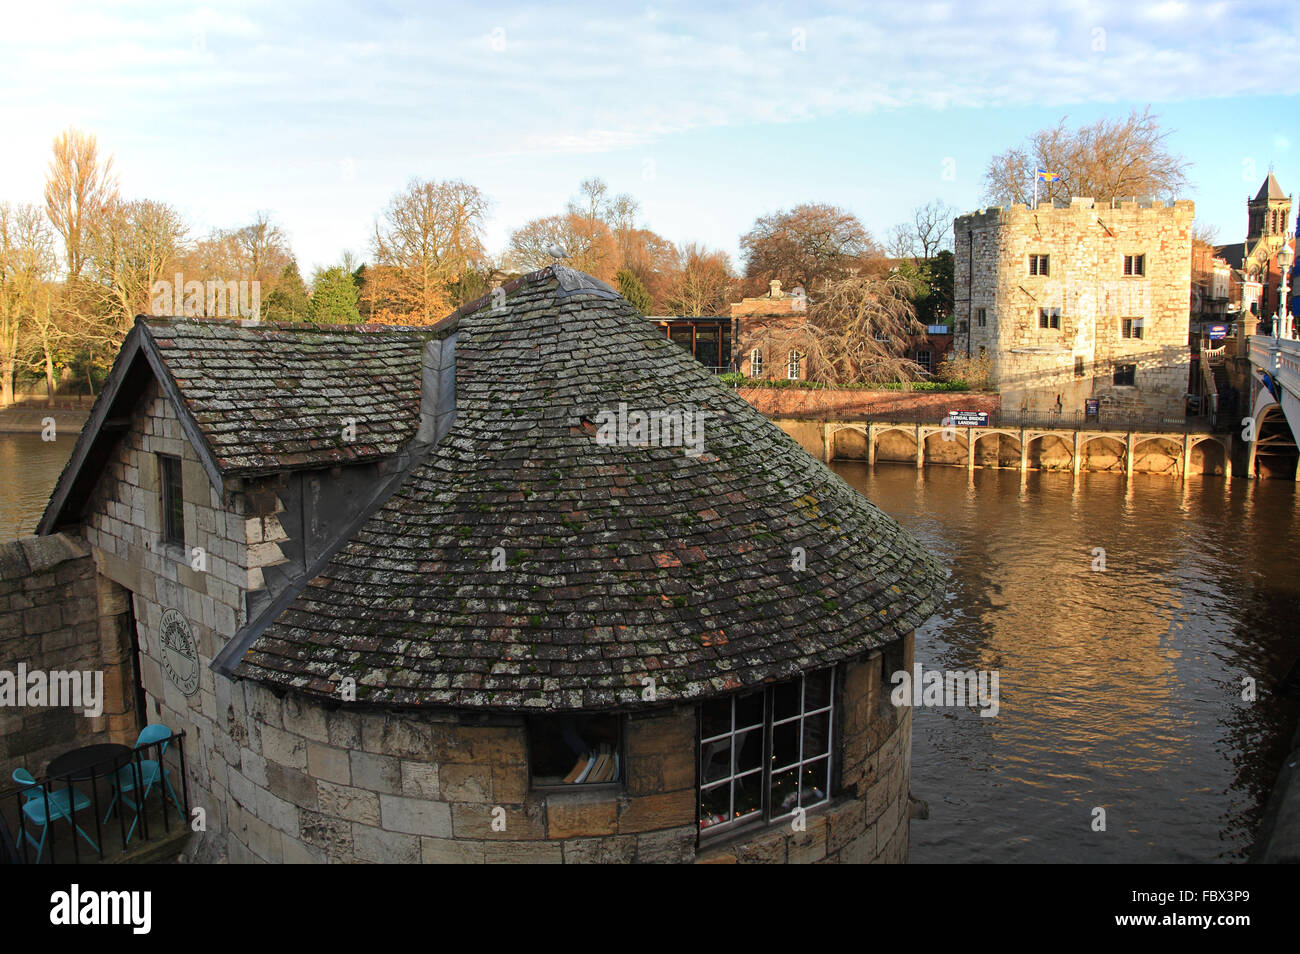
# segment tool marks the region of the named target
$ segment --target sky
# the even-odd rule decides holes
[[[466,179],[492,200],[485,234],[490,251],[503,252],[511,231],[532,218],[560,212],[583,179],[596,176],[640,201],[640,223],[677,242],[700,241],[738,257],[739,239],[758,216],[813,200],[845,206],[880,240],[918,205],[938,198],[963,212],[984,206],[982,175],[990,158],[1065,116],[1071,126],[1150,107],[1170,133],[1169,147],[1191,162],[1188,197],[1223,242],[1245,238],[1245,204],[1272,167],[1286,192],[1300,192],[1300,1],[1020,2],[745,4],[709,2],[637,4],[443,3],[74,3],[1,0],[0,37],[0,201],[38,203],[54,135],[70,125],[92,132],[113,157],[124,196],[166,201],[183,212],[195,235],[245,224],[264,210],[286,231],[305,275],[351,251],[364,262],[378,213],[412,179]]]

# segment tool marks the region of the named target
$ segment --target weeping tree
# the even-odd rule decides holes
[[[917,319],[912,299],[913,285],[903,277],[892,275],[884,278],[854,277],[828,283],[818,300],[811,304],[804,318],[779,322],[765,329],[753,344],[770,356],[762,376],[766,378],[786,378],[788,355],[798,352],[808,380],[830,385],[907,382],[922,379],[925,370],[905,356],[909,337],[926,331]]]

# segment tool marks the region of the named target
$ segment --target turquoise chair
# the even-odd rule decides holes
[[[61,819],[68,820],[97,853],[99,848],[86,832],[75,821],[73,813],[91,807],[91,800],[79,790],[73,788],[71,798],[66,788],[48,791],[34,779],[26,769],[18,768],[12,772],[13,779],[24,787],[24,799],[22,811],[27,820],[43,830],[39,843],[29,831],[24,830],[25,837],[37,850],[36,863],[39,865],[50,822]]]
[[[139,759],[139,782],[142,787],[139,806],[124,793],[135,790],[137,782],[136,767],[131,763],[120,769],[113,779],[113,797],[104,818],[106,824],[119,798],[137,812],[125,840],[128,845],[139,821],[140,813],[153,786],[161,781],[183,821],[184,813],[169,780],[170,772],[159,763],[169,744],[168,740],[174,734],[170,728],[162,724],[149,724],[140,732],[135,746],[136,750],[151,744],[161,742],[158,759]]]

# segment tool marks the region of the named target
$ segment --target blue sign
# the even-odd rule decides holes
[[[1212,340],[1218,340],[1223,339],[1227,336],[1228,330],[1226,325],[1212,325],[1208,331],[1208,337]]]

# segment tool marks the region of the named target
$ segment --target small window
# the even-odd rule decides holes
[[[834,669],[827,669],[766,688],[706,702],[700,708],[700,772],[699,825],[702,832],[724,831],[746,821],[773,821],[827,800],[830,786]]]
[[[1031,254],[1029,257],[1029,276],[1049,276],[1049,256],[1045,254]]]
[[[803,355],[796,350],[791,350],[788,355],[788,364],[787,371],[789,380],[798,380],[800,377],[801,363]]]
[[[919,349],[916,353],[916,363],[929,373],[932,369],[932,355],[929,350]]]
[[[1121,337],[1125,339],[1143,339],[1143,319],[1139,318],[1121,318]]]
[[[1145,255],[1124,255],[1124,276],[1143,276],[1145,273]]]
[[[1059,308],[1038,308],[1038,320],[1040,329],[1059,330],[1061,326],[1061,317]]]
[[[1074,359],[1074,378],[1083,378],[1085,375],[1085,360],[1083,356],[1076,355]]]
[[[184,517],[181,460],[174,456],[158,454],[160,478],[163,538],[166,543],[184,546]]]
[[[980,308],[976,310],[976,326],[982,328],[986,326],[986,308]]]
[[[757,378],[762,377],[763,367],[763,357],[761,349],[756,348],[751,351],[750,358],[750,377]]]
[[[958,334],[967,334],[969,330],[968,320],[960,320],[957,327]]]
[[[1113,377],[1113,382],[1114,386],[1135,386],[1136,364],[1120,364],[1115,366]]]
[[[534,787],[569,787],[619,783],[625,776],[621,718],[609,715],[589,716],[573,716],[534,717],[528,721],[530,775]]]

